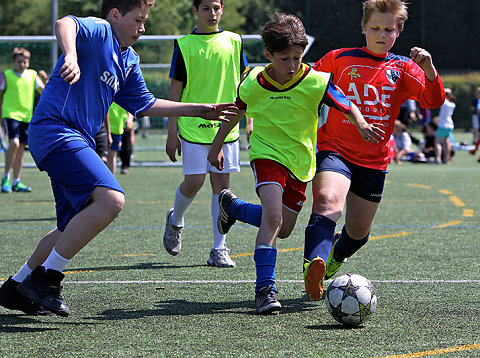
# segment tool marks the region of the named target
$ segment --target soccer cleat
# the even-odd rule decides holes
[[[18,310],[23,312],[28,315],[53,315],[53,313],[47,310],[40,305],[27,298],[17,291],[17,287],[20,283],[13,280],[11,275],[3,284],[0,288],[0,305],[8,309],[13,310]]]
[[[325,274],[326,270],[326,266],[324,260],[318,256],[310,262],[305,259],[304,268],[304,280],[306,292],[310,300],[320,300],[323,296],[324,289],[323,288],[323,281]]]
[[[1,192],[4,193],[11,193],[12,191],[11,181],[4,176],[3,178],[2,176],[1,187]]]
[[[258,314],[269,314],[281,310],[281,304],[277,299],[275,294],[279,292],[272,285],[268,285],[260,288],[260,290],[255,294],[256,312]]]
[[[167,212],[166,219],[166,223],[164,235],[163,239],[163,243],[165,248],[168,253],[174,256],[180,252],[181,248],[181,233],[184,227],[177,227],[170,223],[170,218],[173,213],[173,208]]]
[[[219,195],[219,202],[220,210],[217,222],[218,231],[222,234],[227,234],[231,227],[237,220],[230,214],[229,210],[230,204],[238,197],[232,193],[229,189],[223,189]]]
[[[225,248],[221,248],[213,249],[211,250],[209,259],[207,260],[207,264],[211,266],[220,267],[235,267],[236,263],[230,258],[229,253],[230,250],[228,248],[224,247]]]
[[[333,256],[334,248],[336,243],[340,237],[341,233],[340,232],[336,233],[335,232],[334,240],[326,265],[325,280],[327,280],[331,278],[340,268],[347,260],[348,259],[344,259],[344,260],[339,262],[335,260]]]
[[[19,182],[11,187],[14,192],[30,192],[32,191],[31,187],[29,187],[25,185],[21,182]]]
[[[70,310],[66,304],[63,301],[61,294],[62,287],[60,284],[64,277],[64,274],[58,271],[50,269],[46,270],[44,266],[38,266],[17,286],[17,290],[23,295],[57,315],[65,317],[70,314]]]

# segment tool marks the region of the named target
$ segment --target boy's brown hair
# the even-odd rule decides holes
[[[368,0],[363,3],[363,15],[361,24],[362,26],[362,30],[365,30],[366,26],[372,15],[375,11],[383,14],[386,13],[392,13],[397,20],[397,25],[399,33],[403,31],[404,27],[404,23],[408,18],[407,5],[404,1],[400,0]]]
[[[155,5],[155,0],[102,0],[100,18],[106,19],[111,9],[117,8],[122,16],[134,9],[138,7],[146,6],[150,8]]]
[[[198,8],[201,4],[203,0],[193,0],[193,7],[195,7],[198,11]],[[221,5],[223,6],[224,2],[224,0],[220,0]]]
[[[261,34],[263,44],[266,50],[272,54],[275,52],[280,52],[285,50],[292,46],[298,45],[305,49],[308,44],[308,40],[306,36],[306,31],[300,19],[294,15],[281,13],[276,13],[271,16],[271,18],[265,25]]]
[[[15,60],[18,56],[23,56],[28,59],[32,58],[31,57],[31,53],[26,49],[22,47],[15,47],[12,54],[13,54],[13,58],[14,62]]]

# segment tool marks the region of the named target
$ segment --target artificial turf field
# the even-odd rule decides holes
[[[283,309],[278,315],[258,316],[254,314],[254,271],[253,252],[256,229],[237,222],[226,239],[237,268],[223,269],[208,267],[206,262],[212,243],[210,208],[211,192],[207,181],[187,212],[182,251],[177,257],[170,256],[163,248],[162,240],[166,211],[173,206],[174,193],[182,178],[180,167],[132,167],[128,175],[117,175],[127,195],[125,208],[117,219],[74,258],[66,270],[63,295],[72,312],[68,318],[27,316],[20,312],[0,308],[0,357],[329,357],[480,357],[480,198],[479,189],[480,163],[465,151],[458,151],[451,165],[439,165],[404,163],[390,166],[383,200],[376,218],[369,242],[341,268],[340,273],[357,273],[371,279],[378,296],[377,310],[370,320],[356,329],[347,329],[330,318],[323,301],[313,302],[306,298],[301,271],[304,233],[311,207],[310,187],[307,201],[290,238],[278,241],[277,286]],[[21,179],[34,188],[31,194],[16,193],[0,195],[0,282],[16,272],[32,252],[40,237],[55,226],[55,209],[47,175],[34,168],[25,168]],[[253,177],[249,167],[242,167],[242,172],[231,177],[231,189],[242,198],[259,203],[253,189]],[[165,152],[139,150],[134,154],[137,161],[166,160]],[[165,136],[154,132],[146,139],[138,138],[137,147],[163,146]],[[32,162],[27,152],[25,162]]]

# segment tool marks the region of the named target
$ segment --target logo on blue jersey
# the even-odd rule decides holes
[[[119,82],[117,78],[108,71],[104,71],[101,77],[100,78],[101,81],[106,83],[109,86],[116,92],[118,91],[119,87]]]
[[[387,69],[386,72],[386,76],[389,82],[393,85],[395,85],[400,76],[400,75],[399,71],[392,69]]]

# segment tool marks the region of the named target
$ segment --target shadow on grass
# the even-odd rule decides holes
[[[22,325],[29,325],[37,323],[40,323],[40,321],[25,315],[19,314],[14,314],[10,315],[0,315],[0,333],[31,333],[57,330],[60,328],[42,327],[31,327],[19,326]]]
[[[156,302],[154,307],[150,309],[137,310],[121,309],[112,309],[101,312],[98,316],[92,317],[86,317],[87,319],[102,320],[127,320],[155,316],[186,316],[203,315],[226,314],[257,315],[255,312],[254,299],[246,301],[214,302],[202,302],[183,300],[169,300]],[[292,299],[281,300],[282,308],[279,314],[290,314],[316,308],[311,302],[306,301],[302,298]]]
[[[195,268],[207,266],[202,264],[192,265],[174,265],[167,263],[140,263],[135,265],[115,266],[88,267],[84,267],[72,269],[62,272],[65,274],[70,274],[86,272],[106,271],[125,270],[132,270],[167,269],[190,268]]]
[[[22,222],[28,222],[47,221],[54,221],[58,220],[54,217],[50,217],[52,218],[33,218],[15,219],[6,219],[0,220],[0,223]]]

